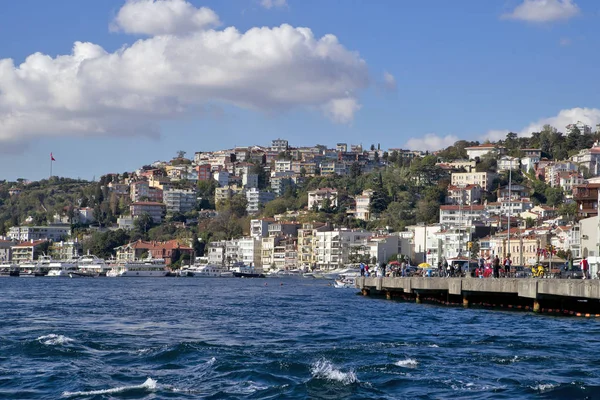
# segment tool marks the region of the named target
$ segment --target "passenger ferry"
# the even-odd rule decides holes
[[[66,261],[51,261],[48,265],[48,271],[46,276],[51,277],[68,277],[69,273],[73,272],[77,270],[77,265],[75,260],[70,260]]]
[[[104,259],[99,258],[93,255],[87,255],[81,257],[77,262],[78,270],[71,273],[70,276],[73,277],[91,277],[106,276],[111,269],[111,265],[107,263]]]
[[[208,265],[198,265],[191,269],[194,277],[207,278],[217,278],[234,277],[233,272],[229,271],[227,267],[216,265],[206,264]]]
[[[168,272],[164,259],[150,259],[148,260],[130,261],[113,267],[107,274],[108,277],[166,277]]]

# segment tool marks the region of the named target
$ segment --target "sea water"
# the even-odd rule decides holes
[[[297,278],[278,279],[123,278],[73,279],[65,278],[0,278],[0,399],[431,399],[600,398],[600,320],[537,315],[527,312],[510,312],[417,304],[358,296],[355,289],[334,289],[328,281]]]

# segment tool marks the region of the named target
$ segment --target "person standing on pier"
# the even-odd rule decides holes
[[[500,262],[498,255],[496,255],[493,261],[493,277],[495,278],[499,278]]]
[[[583,278],[581,279],[586,279],[588,278],[589,264],[585,256],[582,260],[581,263],[581,267],[583,274]]]
[[[364,263],[360,263],[360,276],[364,276],[365,274],[365,267]]]
[[[503,263],[504,265],[505,273],[505,277],[510,277],[511,270],[511,266],[512,262],[510,258],[510,254],[508,254]]]

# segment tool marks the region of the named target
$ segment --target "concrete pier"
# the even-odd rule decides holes
[[[388,299],[401,298],[421,303],[429,299],[445,304],[462,304],[465,308],[473,305],[494,306],[530,310],[537,312],[558,312],[566,314],[576,314],[581,313],[600,316],[600,280],[541,279],[509,278],[487,278],[483,279],[473,278],[443,278],[411,277],[407,278],[391,277],[380,278],[374,277],[358,277],[356,281],[356,287],[361,290],[363,295],[384,295]]]

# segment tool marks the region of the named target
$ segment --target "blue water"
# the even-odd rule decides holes
[[[600,320],[542,316],[524,312],[509,312],[421,305],[357,296],[355,289],[335,289],[322,280],[290,279],[109,278],[104,279],[0,278],[1,317],[0,322],[0,398],[7,399],[430,399],[600,398]]]

